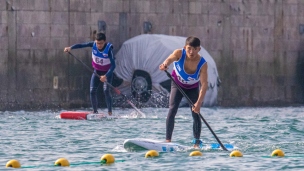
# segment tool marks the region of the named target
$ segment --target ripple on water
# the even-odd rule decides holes
[[[10,111],[0,112],[0,162],[4,164],[11,159],[18,159],[23,166],[33,166],[32,170],[52,170],[54,161],[61,157],[66,157],[73,165],[70,169],[77,170],[99,170],[103,169],[114,170],[228,170],[304,170],[303,160],[304,155],[302,150],[304,146],[303,137],[304,107],[288,107],[285,108],[202,108],[201,113],[219,139],[224,143],[232,143],[242,151],[244,158],[229,158],[229,152],[204,150],[202,157],[189,157],[190,151],[180,151],[172,153],[161,153],[160,157],[148,159],[144,158],[146,151],[128,152],[123,149],[123,140],[131,138],[148,138],[161,140],[165,139],[167,108],[145,108],[141,110],[146,114],[147,118],[134,117],[134,110],[115,108],[114,113],[125,117],[120,119],[96,121],[76,120],[62,120],[58,118],[59,112],[49,111],[28,112],[24,111],[8,112]],[[177,114],[173,136],[173,141],[190,147],[192,138],[192,117],[188,108],[180,108]],[[99,161],[101,156],[107,153],[113,154],[118,161],[122,161],[109,166],[101,166],[95,163]],[[206,144],[217,141],[203,122],[201,137]],[[271,158],[270,154],[278,147],[285,152],[286,158]],[[87,162],[92,164],[78,164],[82,162]]]

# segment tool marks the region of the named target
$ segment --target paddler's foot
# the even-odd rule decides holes
[[[196,149],[198,149],[202,148],[203,144],[203,142],[199,139],[195,139],[191,142],[195,145],[192,146]]]
[[[164,142],[171,142],[171,140],[167,140]]]
[[[194,144],[193,148],[196,149],[200,149],[199,144]]]
[[[93,111],[93,114],[98,114],[98,111]]]
[[[108,112],[108,115],[111,116],[112,114],[112,112]]]

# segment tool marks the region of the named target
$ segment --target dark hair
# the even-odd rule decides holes
[[[196,37],[192,36],[191,36],[187,38],[186,41],[185,45],[189,45],[193,47],[199,47],[200,45],[200,39]]]
[[[95,40],[99,41],[104,40],[105,42],[106,38],[106,37],[104,33],[99,32],[99,34],[98,32],[95,36]]]

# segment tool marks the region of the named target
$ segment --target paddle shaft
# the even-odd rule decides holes
[[[193,103],[185,93],[179,85],[175,82],[170,73],[166,70],[163,71],[165,71],[167,75],[176,86],[182,94],[187,100],[191,105],[193,108],[194,106],[194,104]],[[197,113],[199,116],[203,121],[209,129],[222,148],[223,150],[228,151],[226,148],[221,142],[214,132],[210,126],[200,113]]]
[[[131,101],[127,98],[128,97],[119,91],[121,90],[119,90],[112,85],[106,81],[105,83],[110,87],[116,92],[116,94],[123,96],[130,105],[138,112],[144,116],[145,116]],[[93,70],[87,65],[82,61],[70,52],[67,52],[72,56],[78,61],[84,65],[82,66],[85,66],[89,71],[95,73],[93,74],[99,78],[100,78],[100,75],[95,72],[95,70]]]

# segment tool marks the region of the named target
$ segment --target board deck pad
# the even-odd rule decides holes
[[[195,149],[191,146],[187,146],[176,143],[170,142],[170,143],[162,141],[149,139],[140,138],[136,138],[134,139],[126,139],[124,142],[123,147],[128,151],[134,151],[151,150],[155,150],[159,152],[166,152],[183,151],[191,150]],[[211,143],[209,144],[203,144],[201,150],[221,150],[221,148],[220,144],[216,143]],[[222,144],[228,149],[226,150],[231,151],[236,148],[231,144]]]

